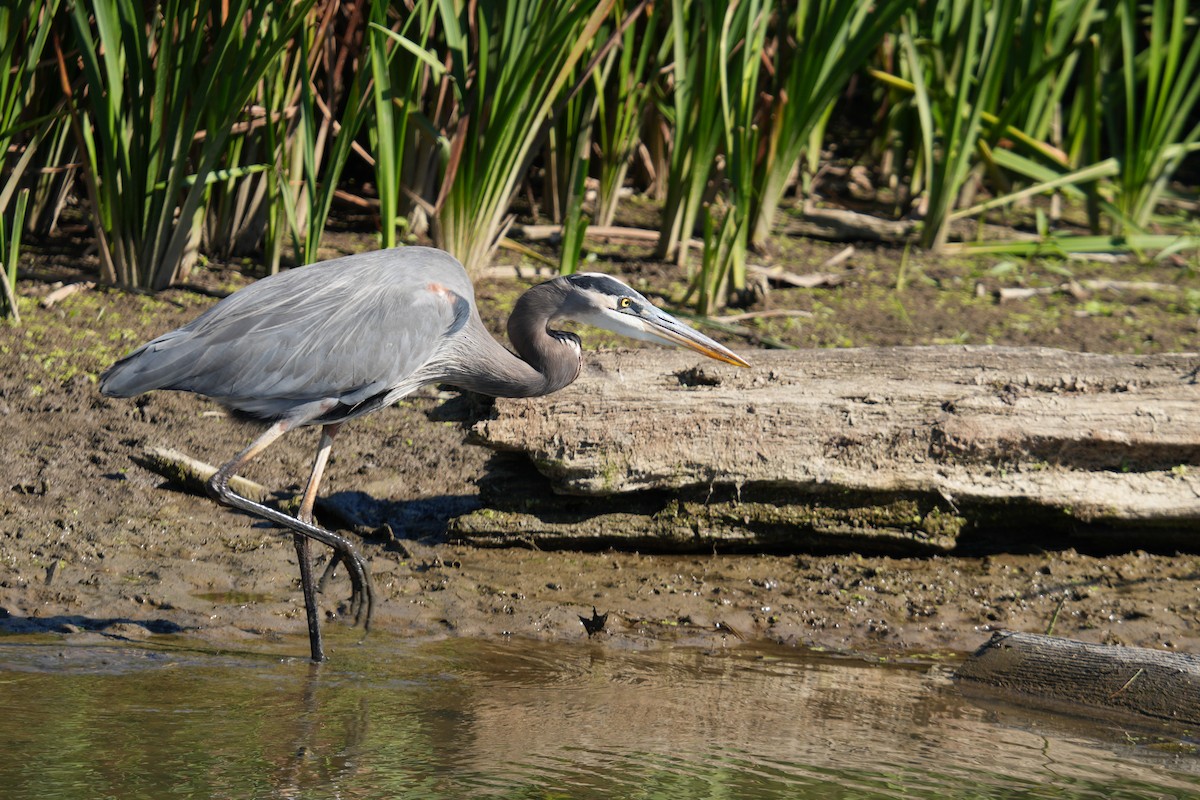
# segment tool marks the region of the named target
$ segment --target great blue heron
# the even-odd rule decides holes
[[[207,485],[215,500],[292,529],[301,575],[313,661],[325,660],[309,548],[310,538],[330,546],[345,564],[352,584],[351,607],[355,622],[369,626],[375,597],[366,564],[351,540],[316,525],[311,512],[338,427],[350,419],[388,406],[421,386],[443,383],[497,397],[539,397],[567,386],[580,374],[582,353],[578,336],[552,328],[558,320],[571,319],[638,339],[689,347],[711,358],[741,366],[749,365],[734,353],[653,306],[646,298],[612,277],[592,272],[560,277],[531,288],[519,298],[506,328],[519,357],[500,345],[485,329],[475,305],[473,288],[462,265],[449,254],[432,248],[405,247],[344,257],[266,277],[224,299],[189,324],[156,338],[118,361],[101,376],[100,389],[107,396],[130,397],[157,389],[189,391],[211,398],[236,411],[271,423],[264,433],[217,471]],[[229,479],[288,430],[307,425],[322,425],[317,453],[296,518],[248,499],[230,489]]]

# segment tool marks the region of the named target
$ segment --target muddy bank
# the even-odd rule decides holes
[[[587,637],[579,615],[609,614],[602,636],[624,647],[664,640],[711,646],[764,639],[791,644],[887,653],[970,650],[996,628],[1054,633],[1090,641],[1195,651],[1200,647],[1200,556],[1135,552],[1103,556],[1068,550],[897,558],[834,554],[672,556],[623,552],[546,552],[528,548],[478,549],[445,542],[449,520],[480,507],[478,484],[494,466],[492,453],[468,443],[463,424],[429,419],[444,398],[431,392],[346,427],[337,444],[323,491],[354,510],[371,532],[364,544],[381,598],[375,624],[381,629],[418,636],[532,637],[570,641]],[[180,633],[222,646],[281,637],[280,653],[305,654],[304,617],[290,537],[173,486],[130,460],[146,446],[166,445],[218,464],[244,446],[258,430],[196,397],[165,393],[127,402],[100,398],[93,378],[113,358],[153,334],[183,323],[213,301],[195,293],[171,292],[160,299],[91,291],[46,310],[27,303],[24,327],[3,329],[0,351],[0,433],[6,445],[0,476],[0,632],[61,631],[70,636],[101,633],[134,638]],[[248,476],[287,496],[298,492],[316,445],[315,431],[288,436],[255,463]],[[343,577],[325,593],[329,616],[339,617],[349,589]],[[356,636],[333,624],[331,655]]]

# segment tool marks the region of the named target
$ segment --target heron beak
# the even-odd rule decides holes
[[[645,332],[655,339],[667,344],[689,348],[715,360],[742,367],[750,367],[749,363],[722,345],[671,316],[651,306],[650,311],[637,317],[643,324]]]

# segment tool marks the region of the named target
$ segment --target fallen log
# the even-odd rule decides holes
[[[207,484],[219,468],[171,448],[148,445],[140,454],[130,456],[133,461],[143,467],[162,476],[178,486],[199,496],[208,496]],[[328,515],[338,518],[340,522],[364,535],[374,533],[345,502],[338,502],[328,497],[318,497],[315,502],[315,510],[322,515]],[[269,504],[277,498],[276,494],[261,484],[239,475],[232,475],[229,480],[230,487],[239,494],[257,503]],[[284,510],[294,514],[300,505],[298,496],[284,503]]]
[[[959,682],[1004,693],[1007,699],[1012,697],[1069,705],[1076,712],[1082,707],[1127,713],[1194,726],[1200,724],[1200,656],[1141,648],[1102,645],[1028,633],[997,632],[955,672]]]
[[[132,455],[131,459],[141,466],[166,478],[176,484],[200,496],[207,496],[207,483],[218,471],[217,467],[189,456],[171,448],[154,446],[148,446],[142,453]],[[255,502],[262,503],[267,502],[272,496],[271,491],[255,481],[235,474],[229,481],[229,485],[234,491]]]
[[[600,499],[555,498],[543,487],[484,489],[488,508],[454,522],[454,534],[486,544],[514,535],[537,543],[566,544],[573,538],[601,547],[624,538],[674,549],[703,548],[716,539],[786,548],[822,541],[839,548],[861,538],[926,552],[953,549],[966,532],[988,537],[1001,531],[1038,545],[1046,534],[1113,536],[1125,544],[1195,547],[1200,515],[1200,355],[1111,356],[1053,350],[962,346],[766,352],[754,353],[749,371],[713,364],[683,352],[604,353],[589,357],[577,383],[548,398],[496,401],[492,417],[473,425],[474,440],[498,450],[524,454],[557,493]]]
[[[783,214],[776,228],[787,235],[813,238],[836,242],[857,241],[877,241],[896,244],[909,241],[916,235],[917,223],[911,220],[891,220],[841,209],[822,209],[810,208],[801,213]]]

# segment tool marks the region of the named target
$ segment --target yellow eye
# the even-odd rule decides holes
[[[621,297],[618,302],[618,308],[624,309],[629,307],[632,303],[632,299],[628,297]]]

